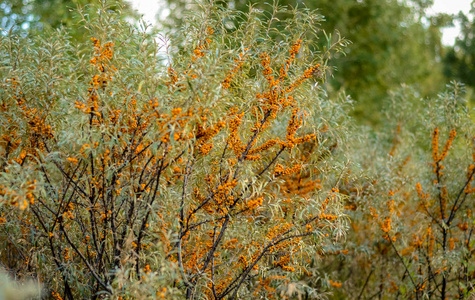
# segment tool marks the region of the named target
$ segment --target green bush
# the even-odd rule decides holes
[[[348,98],[328,99],[317,83],[324,81],[328,56],[346,44],[340,40],[324,51],[312,53],[307,36],[318,33],[320,16],[305,10],[281,11],[276,7],[276,15],[271,18],[256,10],[245,15],[204,4],[188,20],[178,36],[160,38],[122,21],[118,14],[103,5],[97,19],[81,21],[93,40],[91,44],[73,45],[64,31],[27,38],[6,33],[1,36],[0,149],[0,175],[2,264],[19,277],[35,277],[43,282],[46,294],[55,299],[98,298],[130,299],[141,298],[289,298],[305,295],[312,298],[324,296],[335,283],[318,272],[318,253],[324,247],[336,247],[345,233],[347,223],[339,193],[340,177],[347,164],[339,150],[346,142],[345,112]],[[227,28],[227,18],[243,18],[240,28]],[[284,23],[277,21],[278,14],[294,15]]]
[[[473,212],[473,182],[475,159],[473,139],[474,133],[462,86],[454,83],[434,99],[420,99],[414,89],[405,86],[395,93],[387,111],[386,127],[378,132],[367,130],[363,134],[364,139],[354,146],[353,162],[364,171],[365,179],[349,182],[340,190],[349,196],[346,205],[352,223],[345,246],[349,255],[331,258],[323,269],[345,283],[337,294],[342,298],[357,296],[358,300],[376,297],[383,299],[467,299],[474,293],[475,279],[473,256],[475,252],[473,234],[475,227],[475,216]],[[335,261],[339,261],[340,268],[335,270]]]

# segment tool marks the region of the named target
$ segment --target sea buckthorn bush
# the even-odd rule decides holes
[[[43,283],[44,297],[54,299],[100,298],[127,299],[183,299],[320,298],[342,283],[319,272],[321,253],[337,250],[348,226],[342,202],[345,197],[339,190],[348,166],[344,151],[347,140],[346,108],[349,104],[348,98],[329,99],[320,87],[325,79],[327,61],[347,43],[342,40],[330,40],[327,48],[319,49],[311,42],[320,36],[319,23],[322,17],[308,10],[285,10],[276,6],[272,16],[253,9],[245,15],[205,3],[188,16],[183,29],[166,38],[124,22],[104,3],[96,19],[90,21],[85,14],[81,24],[89,33],[91,43],[73,44],[67,34],[67,29],[41,37],[21,37],[7,32],[0,36],[1,83],[0,96],[0,164],[1,264],[18,277],[35,277]],[[228,24],[233,18],[243,19],[239,28]],[[294,16],[284,22],[279,21],[279,14]]]
[[[386,127],[378,131],[365,130],[363,136],[368,137],[362,142],[356,142],[354,150],[360,154],[352,156],[356,165],[365,171],[365,178],[346,182],[346,186],[341,186],[341,193],[349,195],[344,206],[352,221],[344,247],[348,249],[348,253],[327,260],[322,270],[344,283],[335,294],[342,298],[351,297],[357,299],[470,299],[475,290],[474,245],[473,233],[475,228],[473,197],[474,162],[473,125],[461,85],[453,84],[433,99],[420,99],[413,87],[404,87],[394,93],[387,115]],[[339,270],[334,269],[339,264]]]

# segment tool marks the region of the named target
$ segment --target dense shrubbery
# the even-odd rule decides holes
[[[356,147],[358,154],[352,157],[368,177],[357,184],[352,183],[341,189],[347,191],[350,196],[347,205],[352,222],[346,243],[349,253],[341,262],[345,267],[337,272],[330,265],[326,267],[328,272],[336,272],[343,284],[341,294],[358,295],[359,300],[377,296],[385,299],[465,299],[473,293],[475,276],[473,260],[474,248],[473,232],[475,227],[473,208],[473,180],[475,164],[475,153],[472,126],[463,95],[463,87],[454,83],[435,99],[419,99],[415,91],[406,87],[395,93],[387,115],[386,128],[377,133],[370,131],[364,134],[367,138],[364,142],[358,142]]]
[[[116,20],[114,13],[104,11],[100,18],[84,25],[93,33],[92,44],[73,49],[62,32],[44,39],[7,36],[2,41],[2,137],[2,233],[4,245],[3,265],[23,276],[33,275],[41,279],[49,293],[58,299],[112,295],[116,297],[157,297],[229,298],[265,295],[320,294],[326,283],[314,288],[298,283],[302,274],[312,275],[315,270],[315,255],[323,245],[332,243],[343,236],[345,224],[338,186],[339,164],[332,161],[330,151],[336,143],[344,144],[340,103],[328,100],[315,84],[324,77],[326,54],[311,53],[302,33],[318,31],[317,17],[310,12],[294,11],[295,18],[269,37],[268,26],[259,12],[251,12],[242,28],[228,29],[221,22],[224,12],[218,12],[211,6],[206,6],[190,21],[181,39],[173,39],[164,59],[160,59],[159,46],[153,37]]]
[[[320,37],[319,16],[310,10],[276,10],[270,17],[255,9],[245,15],[206,4],[190,15],[182,32],[165,42],[120,20],[117,13],[102,7],[98,19],[82,22],[90,34],[91,44],[74,45],[63,31],[41,37],[21,37],[6,33],[1,37],[0,142],[0,220],[1,264],[18,278],[35,278],[42,282],[44,298],[61,299],[92,298],[259,299],[371,298],[439,299],[468,296],[474,290],[472,188],[474,166],[471,123],[458,85],[434,100],[418,105],[416,93],[407,88],[395,94],[385,127],[378,133],[351,124],[347,117],[351,103],[347,97],[329,98],[322,87],[329,58],[347,44],[341,39],[317,51],[311,41]],[[237,29],[225,21],[234,18],[242,19]]]

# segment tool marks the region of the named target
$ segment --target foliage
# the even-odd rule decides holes
[[[475,275],[473,267],[475,218],[473,211],[473,180],[475,160],[473,138],[473,129],[463,95],[463,87],[455,84],[433,99],[419,99],[419,105],[414,105],[418,97],[416,91],[406,87],[395,93],[387,121],[388,126],[383,132],[365,134],[366,140],[357,144],[356,151],[364,154],[354,156],[368,176],[366,180],[350,182],[340,191],[349,195],[346,207],[352,223],[347,242],[348,255],[334,259],[341,265],[338,272],[331,267],[336,264],[330,260],[324,270],[331,274],[336,273],[344,284],[339,294],[343,298],[358,295],[357,299],[367,299],[375,297],[382,299],[466,299],[475,291]]]
[[[98,298],[208,298],[323,297],[336,282],[318,273],[318,252],[337,247],[347,228],[340,191],[341,175],[347,165],[341,152],[346,142],[346,97],[330,98],[319,88],[327,68],[326,60],[345,43],[338,41],[322,53],[316,51],[308,35],[319,31],[316,13],[306,10],[293,10],[282,12],[293,16],[287,24],[271,36],[262,13],[237,14],[212,5],[204,4],[186,20],[184,30],[165,44],[152,35],[123,21],[118,14],[105,5],[93,20],[82,19],[92,43],[74,47],[63,32],[50,33],[46,36],[21,37],[12,32],[1,35],[0,144],[0,175],[2,264],[19,277],[35,276],[44,283],[46,293],[55,299]],[[240,27],[230,30],[221,22],[227,16],[244,18]],[[313,285],[306,284],[305,278],[312,278]]]
[[[228,9],[223,4],[200,2],[184,17],[181,29],[166,37],[149,32],[143,22],[136,27],[125,21],[116,1],[80,11],[78,17],[85,44],[67,34],[68,29],[27,36],[13,30],[0,34],[0,264],[19,282],[32,278],[43,283],[43,298],[58,299],[274,299],[470,299],[475,293],[474,245],[475,216],[473,211],[475,164],[474,130],[462,84],[452,83],[442,92],[429,98],[419,76],[404,78],[415,85],[403,85],[382,101],[384,118],[377,129],[355,124],[348,116],[352,103],[345,93],[334,93],[325,83],[333,67],[347,64],[359,50],[348,51],[346,40],[330,38],[321,43],[323,17],[313,10],[274,5],[270,12],[251,6],[246,13]],[[367,4],[368,27],[358,25],[362,37],[370,26],[400,30],[385,17],[413,17],[431,3],[417,0],[419,11],[391,1],[381,2],[364,1],[340,7],[349,18],[359,15],[348,12]],[[364,76],[383,76],[393,66],[395,75],[411,65],[411,57],[399,56],[408,49],[418,54],[433,50],[416,47],[402,50],[392,46],[379,58],[368,52],[376,67],[363,69]],[[410,31],[437,36],[437,23],[428,29],[412,18]],[[381,66],[381,60],[393,57],[406,60],[409,65]],[[364,91],[361,85],[355,88],[366,101],[378,94],[377,87]],[[422,60],[412,67],[428,71]],[[379,38],[367,44],[378,48]],[[89,19],[88,9],[99,12]],[[393,12],[382,10],[395,4]]]
[[[0,274],[0,283],[1,281],[0,290],[0,298],[6,300],[22,300],[39,298],[41,295],[41,287],[38,283],[32,282],[19,282],[11,279],[5,271],[1,269]]]
[[[447,25],[449,16],[428,16],[424,10],[431,5],[430,1],[367,0],[363,1],[345,0],[327,0],[313,1],[279,0],[280,5],[290,7],[306,7],[318,10],[324,17],[321,24],[322,32],[314,39],[321,49],[333,40],[343,37],[352,43],[342,53],[336,54],[336,59],[329,62],[332,67],[329,92],[345,90],[356,102],[353,114],[357,120],[365,124],[379,125],[382,119],[383,99],[387,97],[390,91],[399,88],[402,83],[419,86],[419,90],[423,96],[435,95],[445,80],[442,75],[441,57],[445,54],[441,39],[440,28]],[[272,6],[263,1],[243,0],[216,1],[225,6],[247,12],[251,7],[265,10],[269,19],[276,19],[284,23],[288,16],[284,14],[274,15]],[[193,1],[185,0],[168,0],[171,8],[169,27],[176,28],[180,24],[183,12],[193,8]],[[227,23],[240,21],[227,19]]]
[[[37,34],[46,30],[66,28],[73,39],[82,42],[86,42],[85,35],[88,35],[82,26],[76,26],[79,20],[77,12],[78,7],[82,9],[89,19],[93,19],[97,17],[97,12],[91,4],[97,3],[97,1],[85,0],[44,0],[40,1],[24,0],[5,0],[0,5],[0,27],[7,31],[11,30],[17,32],[33,34]],[[136,14],[133,12],[129,3],[125,1],[117,1],[117,3],[109,8],[117,11],[121,11],[121,18],[136,17]]]
[[[463,82],[468,86],[472,88],[475,87],[475,69],[474,65],[475,59],[475,43],[473,34],[475,29],[475,23],[474,19],[475,13],[475,2],[472,1],[472,7],[468,16],[460,12],[457,19],[460,21],[461,29],[460,35],[456,40],[455,45],[449,49],[444,59],[444,72],[447,77],[454,78]]]

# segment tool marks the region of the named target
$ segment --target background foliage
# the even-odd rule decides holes
[[[52,0],[40,1],[18,0],[7,0],[0,3],[0,27],[7,31],[11,30],[17,32],[34,34],[38,34],[53,29],[67,28],[69,34],[75,40],[82,42],[86,41],[85,35],[87,34],[83,27],[79,25],[80,18],[77,12],[77,8],[82,8],[84,14],[87,14],[87,18],[91,20],[97,18],[98,11],[91,5],[98,1],[82,0]],[[117,1],[117,4],[109,7],[109,9],[117,10],[120,6],[121,13],[119,18],[137,18],[137,14],[132,10],[129,2],[125,1]]]

